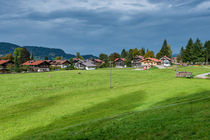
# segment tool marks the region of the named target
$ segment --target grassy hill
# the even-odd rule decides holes
[[[175,73],[174,69],[167,69],[161,70],[155,69],[147,71],[137,71],[130,69],[114,69],[112,78],[113,88],[109,89],[109,69],[102,69],[93,71],[62,71],[58,72],[5,75],[0,76],[1,83],[0,88],[0,139],[95,139],[209,139],[210,123],[210,112],[209,108],[210,104],[210,81],[203,79],[195,79],[175,78]],[[194,75],[209,72],[210,69],[199,67],[186,67],[179,69],[185,71],[192,71]]]

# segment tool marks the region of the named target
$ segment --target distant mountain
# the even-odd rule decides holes
[[[4,42],[0,42],[0,56],[3,55],[5,55],[9,53],[13,54],[14,50],[16,49],[14,48],[22,47],[26,48],[30,53],[33,53],[35,59],[43,59],[46,55],[49,59],[53,59],[57,56],[60,56],[64,58],[65,59],[67,59],[75,57],[75,55],[71,54],[69,54],[65,53],[62,49],[50,48],[34,46],[20,46],[15,44]],[[84,55],[82,56],[86,59],[93,58],[97,58],[96,56],[90,55]]]

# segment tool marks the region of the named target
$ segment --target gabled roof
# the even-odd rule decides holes
[[[71,63],[67,60],[55,60],[50,63],[53,65],[61,65],[67,62],[68,63],[70,64]]]
[[[125,61],[127,59],[123,58],[117,58],[113,61],[115,62],[119,60]]]
[[[9,60],[0,60],[0,65],[2,65],[9,62]]]
[[[96,67],[96,65],[91,62],[93,61],[84,60],[86,61],[81,60],[77,63],[81,63],[79,64],[89,67]]]
[[[44,60],[40,60],[36,61],[34,60],[30,60],[32,61],[28,61],[22,64],[22,65],[27,66],[37,66],[43,63],[45,63],[50,64],[48,62]]]
[[[160,58],[160,60],[164,58],[168,60],[172,60],[168,57],[166,56],[162,56],[164,57]]]
[[[102,60],[98,59],[94,59],[95,62],[102,63],[106,63]]]
[[[137,58],[144,59],[144,57],[140,55],[138,55],[134,58]]]
[[[150,60],[156,62],[160,62],[162,61],[155,58],[146,58],[141,61]]]

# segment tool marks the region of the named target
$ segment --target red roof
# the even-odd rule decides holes
[[[137,58],[144,59],[144,57],[140,55],[138,55],[134,58]]]
[[[9,62],[9,60],[0,60],[0,65],[4,64]]]
[[[36,61],[34,60],[30,60],[32,61],[28,61],[22,64],[22,65],[31,66],[29,65],[34,66],[36,66],[41,64],[45,62],[48,63],[47,61],[43,60]]]
[[[115,62],[119,60],[125,61],[127,59],[123,58],[117,58],[113,61]]]
[[[172,60],[168,57],[166,56],[164,56],[160,59],[165,58],[168,60]]]
[[[145,58],[147,59],[143,59],[142,61],[147,60],[148,60],[148,59],[153,61],[156,62],[160,62],[162,61],[155,58]]]
[[[95,59],[93,60],[99,63],[106,63],[102,60],[98,59]]]
[[[50,63],[53,65],[61,65],[67,62],[68,63],[70,64],[71,63],[67,60],[55,60]]]

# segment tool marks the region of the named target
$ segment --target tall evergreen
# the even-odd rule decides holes
[[[185,62],[187,61],[184,59],[186,59],[184,55],[185,55],[185,50],[183,46],[181,47],[180,56],[180,61]]]
[[[210,40],[208,41],[206,41],[204,47],[205,50],[204,53],[206,63],[208,63],[210,60]]]
[[[162,46],[162,47],[159,53],[157,53],[156,57],[159,58],[163,57],[164,56],[170,57],[171,59],[172,55],[172,52],[171,47],[168,43],[167,45],[167,41],[165,39]]]
[[[196,42],[194,43],[192,49],[191,54],[192,52],[191,57],[191,62],[195,63],[198,62],[204,62],[205,61],[204,56],[204,49],[202,44],[200,40],[197,38]]]
[[[182,62],[191,62],[193,58],[192,59],[193,49],[193,43],[194,45],[192,38],[190,38],[186,46],[186,48],[184,52],[183,59],[184,61]]]
[[[139,50],[141,56],[144,56],[145,54],[145,48],[143,48]]]
[[[128,55],[128,53],[124,48],[121,53],[121,58],[126,58]]]

